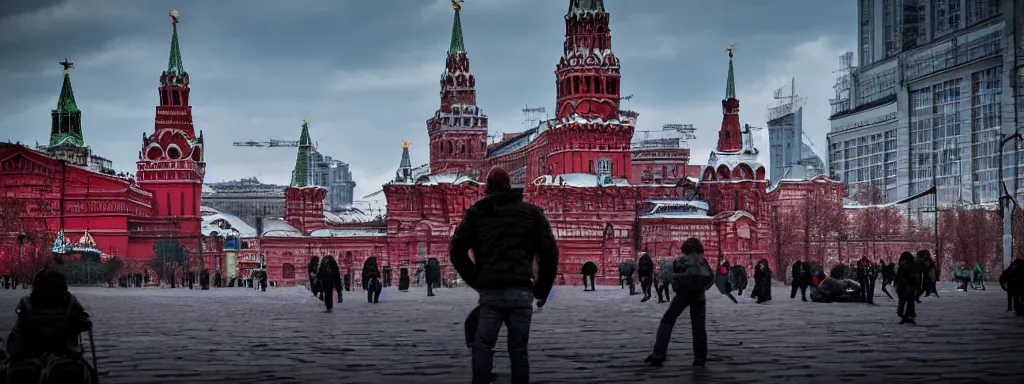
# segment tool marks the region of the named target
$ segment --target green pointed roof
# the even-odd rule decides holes
[[[461,22],[460,17],[460,10],[456,9],[454,16],[453,26],[451,40],[450,44],[449,53],[462,53],[466,52],[464,44]]]
[[[183,74],[184,72],[183,65],[180,52],[178,36],[176,26],[178,22],[177,12],[172,12],[172,30],[173,28],[168,67],[167,71],[168,73]]]
[[[299,147],[296,160],[295,167],[292,174],[291,187],[305,187],[309,185],[308,173],[309,165],[309,158],[312,142],[309,133],[308,126],[309,122],[304,119],[302,126],[299,143]]]
[[[735,88],[734,73],[734,68],[732,58],[730,53],[730,58],[728,66],[728,70],[726,90],[726,100],[736,98]]]
[[[69,74],[66,70],[63,77],[63,82],[58,101],[57,107],[55,111],[59,113],[68,113],[79,112],[74,96]]]
[[[299,143],[300,147],[312,147],[312,142],[309,134],[308,121],[304,121],[302,125],[302,129],[301,131]]]

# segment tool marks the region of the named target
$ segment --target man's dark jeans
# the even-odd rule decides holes
[[[707,356],[706,311],[706,295],[702,292],[678,292],[671,302],[667,310],[661,319],[654,347],[654,355],[661,357],[666,355],[671,336],[671,332],[678,318],[687,307],[689,307],[692,330],[692,339],[695,359],[705,360]]]
[[[479,300],[480,312],[479,320],[472,351],[473,384],[490,384],[493,365],[493,349],[496,344],[502,324],[507,327],[507,343],[511,366],[511,384],[529,384],[529,370],[528,343],[532,316],[533,294],[529,289],[511,288],[510,289],[481,291]]]

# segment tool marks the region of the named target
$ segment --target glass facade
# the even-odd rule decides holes
[[[999,136],[1002,126],[1001,122],[1002,112],[1001,106],[1002,86],[1001,78],[1003,70],[1002,65],[985,70],[972,73],[971,106],[971,150],[972,154],[971,165],[973,193],[974,201],[992,201],[998,198],[998,154]]]

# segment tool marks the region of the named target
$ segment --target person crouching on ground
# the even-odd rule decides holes
[[[543,306],[552,288],[557,273],[558,249],[549,223],[540,208],[523,201],[522,190],[512,190],[509,174],[501,168],[493,168],[488,177],[485,197],[473,204],[465,213],[451,240],[450,259],[454,267],[467,284],[479,292],[479,318],[472,348],[472,384],[491,383],[493,352],[503,322],[507,327],[507,343],[511,366],[511,384],[529,384],[529,370],[528,345],[534,298],[539,308]],[[538,267],[536,281],[533,280],[533,266],[535,256]],[[471,249],[476,263],[467,255]]]
[[[706,364],[707,352],[706,313],[706,301],[705,292],[714,285],[714,278],[712,270],[707,260],[703,257],[704,249],[700,241],[695,238],[690,238],[684,242],[681,248],[683,256],[673,262],[674,280],[673,284],[676,294],[662,318],[657,332],[653,353],[646,358],[645,362],[655,366],[661,366],[666,358],[668,346],[673,328],[678,318],[686,308],[690,307],[694,356],[693,365],[702,367]]]

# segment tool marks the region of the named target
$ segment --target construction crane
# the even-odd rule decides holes
[[[265,147],[274,148],[280,147],[281,148],[296,148],[300,146],[300,141],[291,141],[271,139],[267,141],[257,141],[251,140],[243,142],[234,142],[232,146],[241,147],[256,147],[261,148]]]

